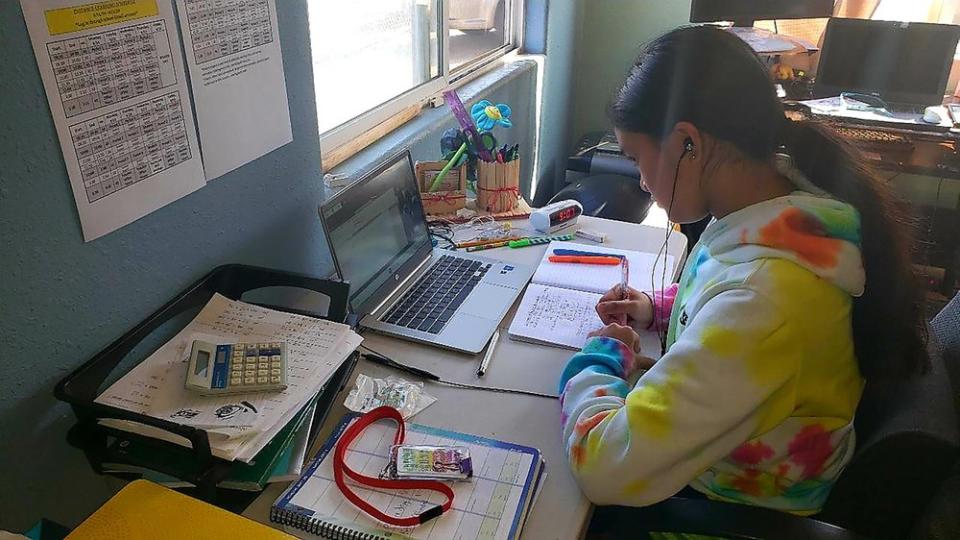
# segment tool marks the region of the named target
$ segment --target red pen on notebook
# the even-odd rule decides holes
[[[617,265],[621,264],[622,259],[618,257],[609,256],[580,256],[558,255],[553,255],[548,258],[549,262],[560,263],[573,263],[582,264],[605,265]]]

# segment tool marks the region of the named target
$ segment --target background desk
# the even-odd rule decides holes
[[[545,485],[525,527],[524,538],[578,538],[584,530],[589,516],[590,504],[583,496],[569,470],[561,442],[559,419],[559,403],[555,399],[452,388],[427,382],[424,390],[438,398],[437,402],[413,418],[413,422],[466,432],[539,448],[547,463]],[[568,350],[510,340],[507,331],[517,307],[518,300],[501,323],[501,337],[487,373],[480,379],[475,374],[482,355],[472,356],[387,337],[364,331],[364,345],[404,363],[424,368],[452,381],[531,390],[555,395],[561,369],[572,353]],[[584,226],[608,234],[608,246],[656,253],[662,244],[665,230],[660,228],[587,217],[580,219]],[[547,246],[534,246],[520,249],[505,248],[480,252],[490,258],[536,266],[542,258]],[[285,483],[271,485],[243,514],[260,522],[268,522],[270,505],[286,487]],[[318,444],[325,440],[336,422],[347,412],[342,403],[356,376],[338,397],[318,440]],[[678,233],[671,236],[668,253],[674,257],[674,276],[679,271],[686,249],[686,238]],[[355,372],[378,377],[393,375],[411,379],[409,375],[361,360]],[[655,335],[644,335],[644,347],[649,355],[660,354]],[[514,222],[515,227],[527,227],[526,220]],[[318,448],[316,444],[308,455],[313,456]]]

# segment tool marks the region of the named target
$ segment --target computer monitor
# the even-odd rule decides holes
[[[890,103],[916,106],[939,105],[942,101],[960,35],[960,26],[952,25],[834,18],[830,20],[827,26],[816,76],[814,91],[817,96],[835,96],[843,92],[854,92],[875,95]]]
[[[835,0],[692,0],[690,16],[690,22],[700,23],[704,22],[731,21],[737,26],[752,26],[755,20],[788,19],[819,18],[831,17],[833,13]]]

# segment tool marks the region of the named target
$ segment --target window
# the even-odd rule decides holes
[[[509,0],[449,0],[450,14],[448,18],[449,30],[450,70],[462,68],[477,60],[510,44],[509,32],[504,26],[511,20],[507,17]]]
[[[353,2],[338,2],[331,0],[308,0],[310,34],[318,116],[322,152],[326,153],[343,145],[405,109],[420,106],[455,81],[478,70],[515,47],[518,42],[520,0],[368,0]]]

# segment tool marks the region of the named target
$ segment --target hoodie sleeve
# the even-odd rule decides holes
[[[619,341],[603,337],[592,338],[568,363],[560,380],[564,444],[572,470],[586,496],[596,504],[649,505],[669,497],[754,434],[771,428],[789,415],[793,408],[793,388],[798,368],[798,354],[789,325],[771,302],[751,289],[732,289],[719,294],[706,301],[669,352],[630,389],[626,380],[634,369],[632,353]]]
[[[664,289],[649,294],[653,308],[653,318],[647,329],[651,330],[655,328],[667,328],[679,286],[677,282]]]

